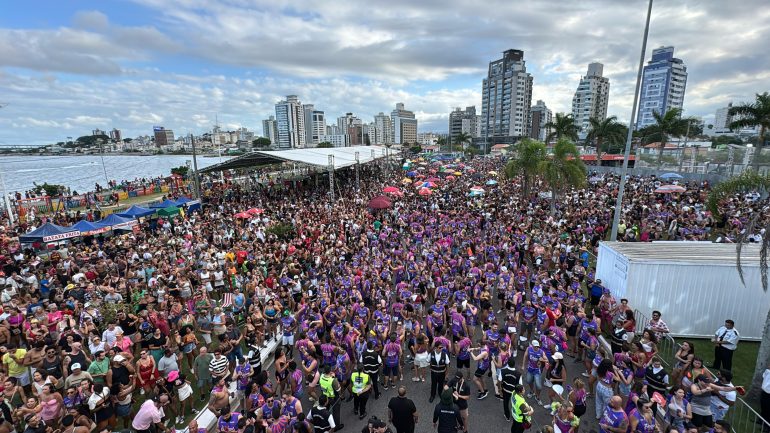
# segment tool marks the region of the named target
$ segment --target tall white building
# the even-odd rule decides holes
[[[715,121],[713,127],[714,131],[726,130],[730,130],[730,125],[733,121],[732,116],[729,115],[729,111],[732,107],[732,103],[729,103],[727,107],[720,108],[716,110]]]
[[[682,108],[685,93],[687,77],[687,69],[682,60],[674,57],[674,47],[661,47],[653,50],[651,59],[644,68],[637,119],[636,128],[640,129],[655,123],[653,112],[664,114],[669,110],[675,108]]]
[[[533,80],[531,75],[527,72],[522,50],[509,49],[504,52],[502,58],[489,62],[488,75],[482,82],[482,109],[481,116],[482,122],[481,133],[483,137],[489,137],[489,144],[515,143],[519,138],[529,136],[532,87]]]
[[[579,135],[580,139],[584,139],[590,128],[590,123],[589,119],[594,118],[600,120],[606,119],[610,84],[608,78],[603,76],[603,64],[594,62],[588,65],[587,74],[581,78],[580,82],[573,98],[572,105],[572,114],[576,125],[581,128]]]
[[[382,112],[381,112],[374,116],[375,132],[375,138],[373,144],[381,145],[386,144],[393,144],[392,129],[392,122],[390,117],[386,115]]]
[[[405,109],[403,103],[396,103],[396,109],[391,112],[392,132],[393,143],[398,144],[411,144],[417,142],[417,121],[413,112]]]
[[[552,121],[552,112],[542,100],[538,100],[536,104],[531,107],[531,119],[530,138],[544,142],[549,132],[546,128],[545,125]]]
[[[285,101],[281,101],[275,105],[276,115],[277,143],[277,147],[282,149],[301,148],[306,147],[306,142],[305,119],[303,107],[296,95],[288,95]]]
[[[455,137],[461,133],[464,133],[473,138],[478,137],[477,132],[478,130],[476,110],[475,106],[470,106],[462,110],[459,106],[449,114],[449,139],[452,144],[455,144]]]
[[[262,136],[269,139],[272,145],[277,145],[277,129],[275,117],[276,116],[270,115],[268,119],[262,120],[263,135]]]
[[[320,136],[325,135],[326,127],[325,115],[323,111],[315,110],[314,105],[312,104],[303,104],[305,131],[305,141],[307,147],[316,147],[320,142]]]

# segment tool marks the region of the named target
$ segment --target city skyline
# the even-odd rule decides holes
[[[204,2],[144,0],[106,4],[91,0],[74,3],[41,1],[32,14],[28,5],[11,3],[0,18],[0,102],[10,103],[0,111],[0,145],[46,144],[97,129],[121,128],[124,137],[149,134],[153,125],[163,125],[181,135],[211,130],[217,115],[222,128],[233,130],[241,126],[260,132],[262,120],[275,113],[274,105],[292,93],[333,119],[351,111],[368,123],[400,101],[415,112],[420,131],[447,132],[449,115],[455,107],[475,106],[481,111],[481,84],[490,62],[509,49],[522,50],[533,79],[532,102],[542,99],[551,111],[569,113],[576,86],[590,62],[604,63],[604,74],[611,82],[608,113],[626,122],[630,109],[646,2],[591,1],[565,5],[554,1],[525,4],[493,3],[484,8],[459,2],[375,2],[366,5],[365,15],[352,4],[329,1],[314,7],[301,2]],[[767,12],[758,0],[741,5],[684,1],[654,5],[647,61],[654,47],[673,46],[688,68],[685,114],[711,120],[719,107],[752,100],[755,93],[770,89],[770,60],[762,56],[763,41],[770,38]],[[446,16],[435,12],[453,10]]]

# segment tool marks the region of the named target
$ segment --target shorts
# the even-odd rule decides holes
[[[534,330],[534,322],[526,322],[522,321],[520,325],[520,331],[522,334],[527,331],[531,332],[532,331]]]
[[[483,370],[479,368],[476,368],[478,369],[474,372],[474,376],[478,378],[480,378],[484,376],[489,370],[489,368]]]
[[[541,390],[543,386],[543,382],[541,373],[534,373],[527,371],[525,375],[525,383],[530,385],[534,384],[537,390]]]
[[[25,368],[25,372],[20,375],[16,376],[11,376],[17,378],[18,381],[21,386],[25,387],[30,385],[31,383],[30,375],[29,370]]]
[[[282,338],[282,344],[285,346],[293,346],[294,344],[294,336],[293,334],[291,335],[283,335]]]
[[[188,343],[182,346],[182,352],[186,354],[188,353],[192,353],[195,349],[197,347],[195,343]]]
[[[692,413],[692,423],[695,427],[699,428],[705,425],[710,428],[714,427],[713,415],[708,415],[708,416],[696,414],[697,413]]]
[[[457,368],[460,369],[464,368],[469,369],[470,367],[470,358],[466,359],[459,359],[459,357],[456,361]]]
[[[131,409],[132,405],[133,404],[129,403],[124,405],[116,404],[115,407],[115,412],[116,416],[121,417],[126,417],[130,415],[131,413]]]
[[[389,366],[385,365],[384,367],[383,365],[383,376],[398,376],[399,374],[399,366],[397,365],[393,366]]]
[[[316,371],[313,376],[312,380],[308,385],[308,387],[313,388],[315,388],[318,384],[320,379],[320,375],[318,371]]]
[[[192,387],[188,384],[186,384],[181,387],[177,389],[178,396],[180,402],[184,401],[192,395],[193,393]]]
[[[427,352],[422,352],[424,353],[419,353],[415,355],[414,359],[414,363],[416,367],[421,368],[425,368],[429,366],[429,356]]]

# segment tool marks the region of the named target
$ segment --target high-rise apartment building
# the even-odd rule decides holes
[[[732,107],[732,103],[729,103],[727,107],[720,108],[716,110],[715,120],[714,122],[713,129],[716,131],[723,131],[730,130],[730,125],[733,121],[732,115],[730,117],[729,111]]]
[[[393,143],[400,144],[411,144],[417,142],[417,120],[413,112],[405,109],[403,103],[397,103],[395,109],[391,113],[392,133]]]
[[[374,116],[375,132],[375,138],[373,144],[381,145],[386,144],[393,144],[392,129],[392,122],[390,117],[386,115],[382,112],[381,112]]]
[[[174,134],[172,130],[163,128],[162,126],[157,126],[153,128],[155,141],[155,145],[159,147],[162,146],[166,146],[174,143]]]
[[[503,53],[503,57],[489,63],[488,76],[482,81],[482,110],[481,117],[482,121],[481,134],[484,138],[489,137],[489,144],[500,143],[512,143],[523,137],[529,136],[530,120],[530,112],[533,80],[531,74],[527,73],[522,50],[509,49]]]
[[[323,111],[315,110],[313,103],[303,105],[305,132],[305,140],[307,147],[316,147],[320,142],[320,137],[326,134],[326,126],[325,115]]]
[[[536,104],[531,107],[531,117],[530,138],[544,142],[547,138],[548,132],[545,125],[552,121],[552,112],[542,100],[538,100]]]
[[[275,105],[276,117],[277,141],[277,147],[282,149],[301,148],[306,147],[305,117],[303,108],[296,95],[288,95],[285,101],[281,101]]]
[[[644,68],[636,125],[638,129],[654,124],[653,111],[662,114],[673,108],[682,108],[685,93],[687,77],[687,69],[682,60],[674,57],[674,47],[661,47],[653,50],[651,59]]]
[[[599,63],[589,63],[586,75],[582,77],[579,84],[572,101],[572,114],[574,119],[575,125],[581,128],[579,132],[579,137],[583,140],[590,129],[590,123],[589,119],[594,118],[600,120],[604,120],[607,116],[608,101],[610,84],[608,78],[603,76],[603,64]]]
[[[114,128],[110,131],[109,135],[111,140],[115,142],[119,142],[122,141],[122,134],[121,130]]]
[[[263,136],[264,137],[269,139],[272,145],[277,145],[277,129],[275,117],[276,116],[270,115],[268,119],[262,120]]]
[[[475,106],[470,106],[462,110],[459,106],[449,114],[449,139],[451,143],[455,144],[455,137],[461,133],[464,133],[473,138],[477,137],[477,118]]]

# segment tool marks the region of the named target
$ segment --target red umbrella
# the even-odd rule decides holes
[[[235,213],[234,217],[238,219],[248,219],[252,218],[252,215],[246,212]]]
[[[379,196],[370,200],[367,207],[374,209],[384,209],[388,208],[392,206],[392,202],[388,197],[384,196]]]
[[[686,191],[686,188],[683,187],[678,185],[662,185],[653,192],[658,193],[662,193],[666,194],[675,193],[681,193]]]
[[[257,208],[253,208],[249,209],[245,212],[251,215],[256,215],[261,214],[265,211],[263,209]]]
[[[418,193],[423,196],[428,196],[432,194],[432,191],[428,188],[421,188]]]
[[[392,186],[388,186],[383,189],[384,194],[385,193],[396,193],[400,192],[400,189],[398,187]]]
[[[450,180],[455,180],[455,176],[451,175],[449,175],[445,177],[447,178],[445,179]]]
[[[440,182],[441,180],[440,178],[436,177],[432,177],[427,179],[427,182]]]

